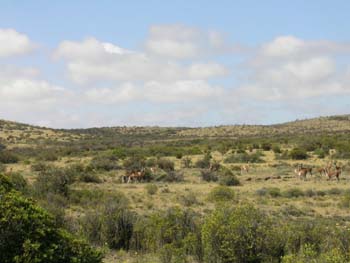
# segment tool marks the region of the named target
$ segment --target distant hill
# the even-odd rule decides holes
[[[54,129],[29,125],[10,121],[0,120],[0,142],[7,144],[31,144],[40,141],[68,142],[83,139],[94,139],[101,138],[113,140],[121,137],[130,139],[135,138],[139,140],[167,140],[205,138],[228,138],[251,137],[259,137],[283,135],[296,135],[309,134],[332,133],[346,133],[350,132],[350,115],[337,115],[335,116],[321,117],[295,121],[271,125],[231,125],[207,127],[198,128],[176,127],[110,127],[79,129]]]

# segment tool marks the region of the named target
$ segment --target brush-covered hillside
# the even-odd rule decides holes
[[[0,120],[0,244],[0,262],[71,262],[67,258],[74,258],[77,262],[106,263],[123,262],[132,263],[141,262],[146,263],[281,262],[285,263],[298,262],[344,263],[350,260],[350,114],[302,120],[273,125],[238,125],[201,128],[171,127],[111,127],[80,129],[53,129]]]
[[[265,137],[295,135],[345,133],[350,132],[350,115],[339,115],[335,116],[323,117],[301,120],[279,124],[269,125],[231,125],[207,127],[199,128],[175,127],[108,127],[66,130],[64,129],[54,129],[23,124],[4,120],[0,120],[0,139],[6,144],[26,144],[37,143],[38,141],[50,143],[57,142],[70,142],[78,140],[90,140],[94,139],[105,140],[117,140],[134,138],[136,140],[143,140],[147,141],[158,140],[167,140],[203,138],[234,138],[257,137]]]

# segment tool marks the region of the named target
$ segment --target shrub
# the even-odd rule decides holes
[[[184,157],[182,160],[182,164],[184,168],[191,168],[192,164],[192,162],[191,158],[187,157]]]
[[[218,181],[218,176],[216,172],[208,170],[201,170],[201,174],[200,175],[202,179],[203,180],[207,182],[211,182],[211,181],[215,182]]]
[[[262,188],[257,190],[256,189],[256,194],[259,196],[266,196],[267,194],[267,188]]]
[[[137,222],[135,227],[134,238],[135,245],[144,250],[156,252],[162,249],[169,249],[168,253],[164,254],[174,256],[172,252],[176,251],[183,255],[190,254],[197,255],[200,259],[201,255],[201,245],[200,232],[197,221],[197,217],[193,212],[186,210],[181,210],[180,208],[174,207],[162,212],[158,212],[151,214],[149,218]]]
[[[167,170],[166,175],[162,180],[166,182],[180,182],[184,181],[184,177],[183,172],[177,171],[168,171]]]
[[[92,211],[88,211],[80,220],[79,224],[81,227],[81,234],[91,243],[95,245],[101,246],[104,245],[103,226],[103,214],[99,211],[95,209]]]
[[[273,146],[269,143],[262,143],[261,148],[262,149],[265,151],[270,151],[272,147]]]
[[[49,166],[43,162],[37,162],[31,165],[31,170],[34,172],[40,172],[45,170],[49,168]]]
[[[282,236],[277,234],[272,230],[273,226],[271,221],[267,216],[257,209],[250,205],[242,205],[234,208],[226,206],[218,208],[205,220],[202,231],[202,236],[205,261],[210,263],[219,262],[225,263],[236,262],[278,262],[279,258],[283,255],[283,244],[280,240]]]
[[[267,188],[267,193],[272,197],[280,197],[282,195],[280,189],[276,187],[269,187],[271,188]]]
[[[87,183],[102,183],[102,181],[100,177],[97,174],[93,173],[86,172],[82,173],[79,177],[79,181]]]
[[[210,161],[212,158],[212,157],[209,152],[205,154],[203,158],[198,160],[195,164],[195,167],[204,169],[208,169],[210,165]]]
[[[286,197],[288,198],[292,198],[296,197],[295,198],[299,197],[304,196],[304,192],[301,189],[297,188],[292,188],[287,190],[282,194]]]
[[[221,185],[232,186],[236,186],[240,185],[240,182],[236,175],[232,173],[233,172],[227,169],[223,169],[219,171],[219,182]]]
[[[48,193],[53,193],[62,195],[66,197],[68,196],[69,185],[73,183],[75,179],[74,176],[68,173],[63,169],[55,168],[56,167],[51,167],[44,171],[40,172],[33,186],[36,194],[40,196],[44,196]]]
[[[328,194],[331,195],[339,195],[343,192],[342,189],[336,188],[332,188],[328,190]]]
[[[157,185],[153,184],[147,184],[145,187],[146,191],[149,195],[153,195],[157,193],[158,189]]]
[[[0,163],[6,164],[17,163],[19,160],[18,156],[9,151],[0,151]]]
[[[108,171],[115,170],[120,168],[117,162],[117,159],[112,157],[102,156],[97,156],[93,158],[90,163],[90,168],[96,170],[101,170]]]
[[[5,145],[0,143],[0,151],[2,151],[6,149],[6,146]]]
[[[317,192],[312,189],[309,189],[305,190],[305,196],[310,197],[316,196],[317,194]]]
[[[171,161],[171,160],[163,158],[159,158],[161,159],[157,160],[157,164],[159,168],[164,170],[165,171],[174,171],[174,166],[175,166],[174,162]]]
[[[144,158],[142,157],[137,156],[133,156],[124,160],[123,164],[124,168],[128,171],[133,171],[137,170],[139,171],[143,169],[146,165],[146,162]]]
[[[322,159],[326,157],[327,153],[324,149],[319,148],[315,150],[314,153],[315,154],[316,154],[318,158]]]
[[[48,263],[67,262],[81,262],[98,263],[102,262],[102,258],[101,253],[91,248],[84,242],[76,239],[64,230],[57,228],[52,217],[45,211],[34,204],[33,201],[26,199],[17,192],[13,191],[1,196],[0,209],[0,262],[6,263],[19,262],[44,262]]]
[[[4,192],[8,192],[13,189],[14,189],[14,187],[12,183],[9,179],[8,176],[6,176],[0,173],[0,194],[2,194]]]
[[[193,192],[189,192],[184,195],[183,194],[180,198],[180,201],[183,205],[187,207],[191,206],[195,204],[198,204],[198,201],[196,196]]]
[[[6,171],[6,166],[4,164],[0,163],[0,173],[2,173]]]
[[[115,249],[123,249],[128,250],[130,246],[130,243],[133,232],[133,228],[135,219],[135,214],[129,211],[125,205],[118,202],[121,200],[110,199],[106,204],[103,212],[104,216],[103,223],[104,233],[105,239],[109,247]]]
[[[290,158],[294,160],[303,160],[308,158],[308,155],[305,149],[297,148],[293,148],[295,149],[292,149],[289,153]]]
[[[177,159],[181,159],[183,156],[184,155],[180,152],[178,152],[177,154],[176,152],[176,157]]]
[[[10,182],[12,183],[14,189],[21,192],[26,192],[28,184],[24,177],[19,173],[11,173],[8,177]]]
[[[155,167],[157,164],[157,159],[152,157],[153,158],[150,158],[145,161],[145,165],[148,167]]]
[[[56,152],[52,150],[45,149],[45,150],[43,149],[39,155],[37,159],[43,161],[57,161],[59,157],[57,153],[58,152]]]
[[[282,152],[280,147],[278,145],[274,145],[273,144],[272,149],[273,152],[278,154]]]
[[[210,191],[208,198],[208,200],[215,202],[232,201],[234,200],[235,196],[235,195],[234,191],[230,188],[226,186],[218,186],[216,187]]]
[[[339,206],[342,208],[350,208],[350,191],[346,191],[343,195],[339,203]]]

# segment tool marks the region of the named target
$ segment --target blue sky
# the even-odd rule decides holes
[[[0,13],[0,118],[53,127],[80,127],[126,125],[199,126],[244,123],[266,124],[316,116],[349,113],[350,75],[349,59],[350,49],[349,13],[350,1],[82,1],[13,1],[2,0]]]

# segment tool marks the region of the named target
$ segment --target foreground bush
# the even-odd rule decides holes
[[[239,262],[279,262],[280,258],[284,254],[283,245],[278,234],[274,233],[272,224],[269,218],[259,210],[249,205],[245,205],[234,208],[230,207],[222,207],[213,212],[206,220],[202,230],[202,234],[205,262],[212,263],[220,262],[224,263]]]
[[[44,210],[37,206],[34,202],[23,197],[20,193],[10,190],[10,185],[1,179],[0,216],[0,262],[5,263],[21,262],[56,263],[66,262],[71,263],[79,262],[82,263],[97,263],[102,262],[102,258],[101,253],[89,247],[85,242],[76,239],[64,230],[56,227],[54,219]]]

